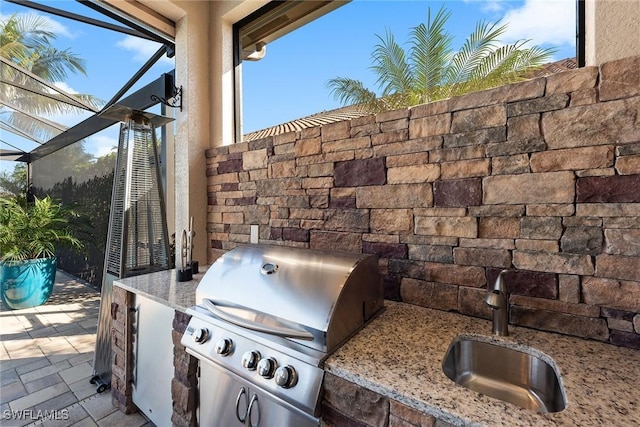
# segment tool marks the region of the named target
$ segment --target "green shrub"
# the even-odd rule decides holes
[[[2,261],[18,261],[37,258],[45,258],[55,256],[56,245],[66,245],[79,250],[83,248],[83,244],[76,236],[78,231],[74,226],[73,220],[80,217],[78,213],[47,196],[41,199],[35,198],[34,202],[28,203],[15,197],[0,197],[0,252]]]

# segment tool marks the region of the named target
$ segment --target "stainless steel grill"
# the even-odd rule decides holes
[[[213,264],[205,274],[196,291],[196,305],[187,311],[193,316],[182,340],[188,352],[200,359],[200,426],[317,426],[320,422],[320,397],[323,375],[322,363],[332,352],[383,309],[383,292],[378,270],[378,258],[372,255],[349,254],[274,246],[252,245],[239,247],[226,253]]]

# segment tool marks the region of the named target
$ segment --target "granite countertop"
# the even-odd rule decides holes
[[[194,274],[192,281],[180,282],[176,281],[176,270],[168,270],[121,279],[115,279],[114,285],[127,290],[133,293],[141,295],[180,311],[185,312],[187,308],[196,305],[195,296],[196,289],[204,273],[207,269],[207,266],[199,266],[199,274]]]
[[[640,425],[640,355],[640,351],[587,340],[511,326],[508,338],[491,336],[491,322],[483,320],[406,304],[386,301],[386,310],[328,358],[325,364],[326,371],[411,407],[456,425],[491,426],[544,426],[555,425],[586,426],[621,426]],[[567,407],[561,412],[542,414],[488,397],[455,384],[442,372],[442,361],[452,340],[459,335],[471,336],[475,339],[509,346],[531,353],[532,348],[551,358],[555,362],[566,392]]]
[[[509,337],[498,337],[491,335],[491,322],[484,320],[385,300],[386,309],[376,318],[328,358],[324,365],[326,371],[413,408],[455,425],[466,426],[495,426],[604,425],[617,426],[640,425],[640,351],[567,336],[511,326]],[[566,393],[566,407],[562,412],[542,414],[491,398],[457,385],[442,372],[442,361],[450,344],[457,336],[465,336],[541,355],[544,360],[554,360]],[[183,312],[195,304],[195,290],[206,268],[202,266],[192,281],[176,282],[174,269],[114,281],[114,285],[164,304]]]

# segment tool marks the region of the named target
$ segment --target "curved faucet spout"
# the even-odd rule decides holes
[[[493,326],[492,330],[493,334],[501,336],[508,336],[508,323],[509,319],[508,306],[508,293],[503,279],[503,275],[510,270],[502,270],[499,274],[494,284],[493,290],[489,292],[486,298],[486,302],[492,310],[493,318]]]
[[[494,291],[489,292],[486,298],[486,303],[493,309],[499,309],[504,303],[505,298],[503,294],[501,292],[493,290]]]

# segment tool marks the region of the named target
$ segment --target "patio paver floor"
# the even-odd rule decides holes
[[[99,292],[60,270],[56,275],[56,283],[50,299],[45,305],[21,310],[11,310],[2,303],[0,313],[0,426],[49,426],[53,427],[80,426],[154,426],[140,414],[124,415],[111,404],[111,392],[97,394],[95,385],[88,383],[91,377],[100,300]]]

